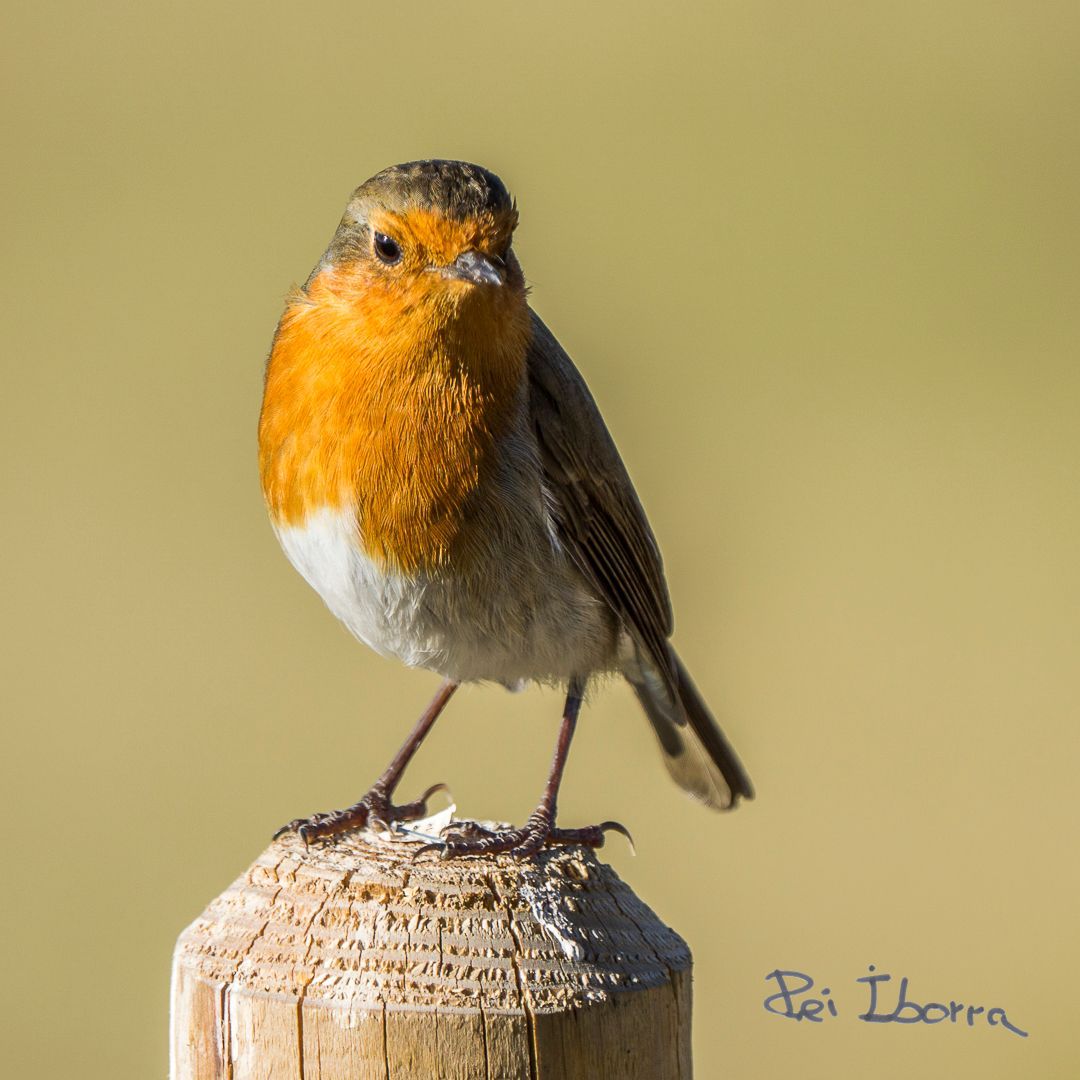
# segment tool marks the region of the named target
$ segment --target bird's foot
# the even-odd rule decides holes
[[[446,859],[463,856],[480,856],[504,853],[521,858],[531,857],[546,846],[560,846],[577,845],[598,849],[604,845],[606,831],[616,831],[627,837],[633,847],[633,841],[627,829],[616,821],[606,821],[600,824],[576,829],[557,829],[551,817],[541,812],[534,812],[523,827],[493,830],[474,822],[457,822],[443,829],[441,843],[426,845],[417,852],[415,858],[427,852],[438,852],[441,858]]]
[[[289,832],[295,832],[305,844],[368,827],[388,829],[396,822],[416,821],[427,816],[427,800],[436,793],[447,790],[447,785],[441,783],[432,786],[415,801],[400,805],[393,804],[385,789],[376,784],[358,803],[346,809],[314,814],[310,817],[295,819],[277,830],[274,835],[274,840]]]

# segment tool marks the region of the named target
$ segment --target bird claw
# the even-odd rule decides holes
[[[492,830],[472,821],[456,822],[441,830],[444,838],[440,843],[426,843],[411,856],[414,862],[424,855],[436,851],[443,860],[458,857],[476,857],[506,853],[515,858],[530,858],[547,846],[583,846],[597,849],[604,845],[606,832],[615,831],[625,836],[630,844],[632,852],[636,853],[632,836],[624,826],[614,821],[606,821],[600,824],[576,829],[557,829],[545,816],[534,814],[524,827]]]
[[[427,843],[414,851],[410,857],[410,862],[415,863],[424,855],[433,852],[438,852],[441,858],[445,858],[445,843],[440,841]]]
[[[369,824],[388,830],[396,823],[420,820],[428,816],[428,800],[436,793],[449,791],[448,784],[440,782],[431,786],[417,799],[407,804],[395,805],[385,802],[377,812],[373,807],[369,819]]]
[[[595,846],[603,846],[604,839],[603,834],[608,831],[613,831],[623,835],[628,842],[630,849],[632,855],[636,856],[636,846],[631,833],[625,826],[616,821],[608,820],[594,827],[599,830],[601,834],[601,843]]]
[[[419,820],[427,815],[427,802],[436,792],[449,790],[446,784],[438,783],[430,787],[417,799],[407,804],[397,805],[390,802],[389,795],[376,786],[357,803],[346,809],[314,814],[310,817],[295,819],[278,829],[273,836],[275,840],[290,832],[295,833],[308,847],[312,841],[325,839],[367,827],[389,828],[396,822]]]

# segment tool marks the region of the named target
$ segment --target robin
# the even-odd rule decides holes
[[[362,800],[348,808],[287,824],[307,842],[376,823],[387,825],[421,818],[435,786],[410,804],[391,801],[403,771],[460,683],[491,680],[514,690],[531,681],[566,686],[567,694],[554,758],[542,799],[523,827],[496,831],[465,823],[446,830],[441,847],[445,856],[506,852],[525,857],[552,843],[600,846],[614,822],[572,830],[556,827],[556,799],[587,681],[606,672],[627,678],[656,734],[670,774],[691,796],[720,811],[754,796],[750,781],[671,645],[672,613],[657,544],[623,463],[581,374],[527,301],[527,286],[511,243],[519,214],[500,178],[474,163],[432,160],[392,166],[357,188],[333,238],[305,284],[288,298],[269,356],[259,431],[260,479],[274,530],[289,560],[353,634],[379,653],[440,674],[445,680],[397,755]]]

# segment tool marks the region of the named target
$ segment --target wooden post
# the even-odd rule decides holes
[[[442,861],[430,854],[411,862],[415,844],[365,833],[308,849],[291,834],[274,844],[180,936],[173,959],[171,1080],[432,1080],[445,1077],[466,1080],[687,1080],[690,1076],[691,958],[685,943],[641,902],[610,868],[585,849],[549,849],[534,859],[518,861],[505,856]]]

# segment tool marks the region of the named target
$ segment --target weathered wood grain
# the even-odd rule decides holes
[[[655,916],[607,866],[583,849],[552,850],[525,862],[502,857],[442,861],[430,856],[413,862],[414,844],[362,834],[308,850],[292,835],[277,841],[179,937],[173,964],[171,1080],[450,1080],[577,1080],[664,1080],[690,1077],[690,954],[684,942]]]

